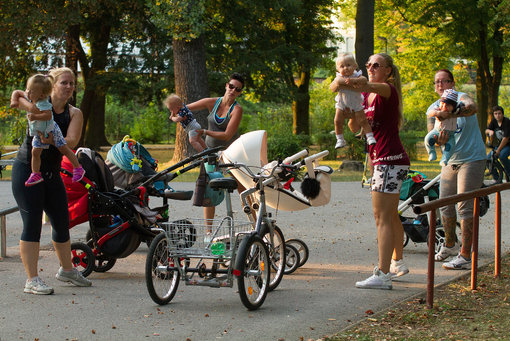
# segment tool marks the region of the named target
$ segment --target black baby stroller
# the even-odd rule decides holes
[[[170,180],[176,176],[200,165],[200,161],[191,162],[216,150],[207,150],[184,160],[162,171],[147,179],[137,187],[130,190],[115,188],[112,174],[99,154],[89,149],[82,149],[77,152],[78,159],[86,171],[86,177],[79,183],[85,190],[86,201],[81,198],[81,206],[72,209],[70,204],[71,226],[74,218],[80,218],[76,221],[89,221],[90,229],[87,234],[87,243],[76,242],[71,245],[73,256],[73,264],[81,271],[84,276],[88,276],[92,271],[105,272],[112,268],[118,258],[126,257],[135,251],[142,241],[149,245],[158,232],[155,232],[160,223],[168,221],[168,204],[152,209],[148,205],[149,188],[157,181],[163,178]],[[69,165],[63,165],[63,176],[66,187],[70,180]],[[189,191],[187,199],[191,199],[193,191]],[[168,198],[173,198],[163,192],[161,196]],[[85,214],[75,213],[85,208]],[[170,171],[180,168],[178,172],[170,174]],[[71,186],[78,186],[71,182]]]
[[[403,213],[412,206],[422,204],[431,200],[436,200],[439,196],[439,191],[440,175],[437,175],[433,180],[426,179],[426,175],[417,171],[410,170],[407,179],[403,182],[400,194],[400,200],[404,201],[399,205],[398,210],[405,232],[404,241],[404,248],[410,240],[416,243],[428,242],[428,238],[430,214],[422,214],[415,216],[403,216]],[[445,234],[438,213],[437,215],[435,244],[437,248],[444,242]],[[486,214],[490,204],[488,196],[480,197],[480,217]],[[457,223],[458,227],[461,224]]]

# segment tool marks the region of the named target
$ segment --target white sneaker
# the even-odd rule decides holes
[[[405,275],[409,273],[409,269],[408,268],[404,262],[403,259],[397,260],[399,261],[391,259],[390,269],[390,273],[392,278],[396,278]]]
[[[54,291],[52,287],[48,286],[40,277],[36,277],[35,279],[31,280],[26,279],[26,282],[24,290],[25,293],[29,293],[41,295],[46,295],[53,294]]]
[[[335,149],[337,149],[342,148],[346,146],[346,142],[345,139],[341,138],[343,139],[337,139],[336,146],[335,144]]]
[[[448,257],[452,256],[456,256],[459,252],[459,247],[456,242],[456,244],[455,245],[451,247],[447,247],[444,243],[442,243],[439,251],[435,255],[435,261],[443,261],[447,259]]]
[[[369,145],[376,144],[376,140],[372,135],[371,137],[367,137],[367,144]]]
[[[83,277],[82,273],[75,268],[74,268],[70,271],[66,271],[61,267],[60,267],[55,277],[59,280],[65,282],[69,282],[77,286],[83,287],[87,287],[92,285],[92,282],[84,277]]]
[[[374,269],[373,275],[366,279],[362,281],[356,282],[355,286],[358,288],[375,289],[381,289],[392,290],[391,273],[384,274],[377,266]]]
[[[462,270],[466,269],[467,270],[471,269],[471,259],[467,259],[462,256],[462,255],[458,254],[454,259],[449,262],[446,262],[442,264],[442,268],[449,270]]]

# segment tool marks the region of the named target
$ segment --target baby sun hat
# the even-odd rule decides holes
[[[452,89],[445,89],[443,93],[440,101],[446,104],[450,104],[454,106],[454,107],[457,106],[458,95],[456,91]]]

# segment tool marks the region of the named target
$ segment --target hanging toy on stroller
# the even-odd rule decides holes
[[[154,159],[145,147],[127,134],[120,142],[116,144],[108,151],[106,161],[105,161],[113,176],[114,182],[116,186],[128,190],[134,188],[144,180],[156,174],[156,169],[158,165],[158,161]],[[159,180],[154,182],[153,189],[162,193],[166,188],[164,181]]]

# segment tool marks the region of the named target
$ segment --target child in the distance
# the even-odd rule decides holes
[[[171,113],[169,118],[174,122],[180,122],[182,126],[188,134],[190,143],[197,152],[203,151],[206,147],[205,141],[202,139],[198,131],[201,127],[194,117],[192,113],[182,101],[180,97],[175,94],[171,94],[165,99],[164,104],[168,109]]]
[[[345,109],[350,108],[355,114],[355,119],[361,126],[365,135],[369,145],[376,143],[371,127],[366,118],[363,105],[363,97],[360,92],[344,89],[340,89],[335,99],[336,103],[335,107],[336,109],[334,121],[335,125],[335,132],[337,140],[335,148],[343,148],[346,144],[343,134],[343,126],[345,118]],[[361,71],[357,70],[358,66],[354,57],[351,53],[342,53],[336,60],[337,74],[335,80],[340,84],[346,84],[354,87],[361,86],[367,83],[367,79],[361,75]]]
[[[73,151],[67,145],[65,139],[59,127],[53,120],[52,107],[49,99],[53,86],[53,77],[41,74],[37,74],[30,77],[27,82],[27,87],[26,91],[18,90],[13,91],[11,98],[11,107],[18,107],[20,100],[26,100],[35,104],[40,113],[27,113],[27,117],[29,125],[29,135],[33,136],[32,143],[32,152],[31,164],[32,172],[24,186],[32,186],[44,181],[40,171],[42,150],[49,148],[49,145],[42,143],[39,133],[47,138],[51,132],[53,136],[53,143],[58,150],[69,159],[73,166],[73,174],[72,181],[76,182],[82,179],[85,173]]]
[[[441,147],[442,151],[442,157],[440,163],[442,166],[446,166],[450,158],[456,142],[455,141],[454,134],[457,128],[457,117],[451,117],[440,121],[436,116],[437,112],[433,110],[430,116],[436,118],[434,127],[426,136],[424,140],[425,146],[429,156],[429,161],[433,161],[437,159],[437,155],[435,149],[435,144],[441,131],[448,131],[448,141]],[[457,113],[459,109],[458,100],[458,95],[456,91],[451,89],[445,89],[440,100],[440,105],[438,109],[441,112]]]

